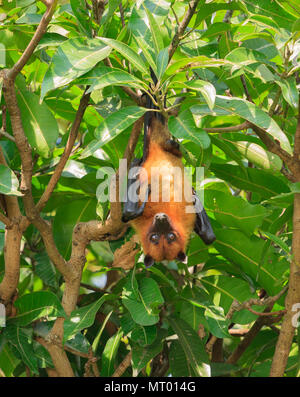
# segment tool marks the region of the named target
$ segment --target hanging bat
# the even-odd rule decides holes
[[[185,177],[179,144],[172,139],[164,118],[159,112],[151,110],[145,114],[144,127],[144,139],[143,158],[133,160],[128,173],[127,197],[123,209],[122,222],[129,222],[138,234],[145,255],[144,264],[148,267],[159,261],[177,259],[182,262],[186,262],[186,248],[192,231],[196,232],[207,245],[212,243],[215,238],[208,216],[194,190]],[[157,109],[147,94],[147,109]],[[165,185],[170,189],[166,192],[167,200],[163,199]],[[156,85],[156,77],[152,71],[152,77]],[[139,193],[139,200],[135,199]]]

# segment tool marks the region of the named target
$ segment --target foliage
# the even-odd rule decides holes
[[[300,38],[299,27],[300,10],[297,1],[199,1],[197,8],[171,60],[168,52],[178,24],[187,12],[188,1],[176,2],[172,0],[108,1],[100,22],[94,15],[92,1],[59,1],[48,29],[16,81],[16,92],[24,129],[33,151],[32,193],[36,203],[40,199],[62,154],[81,98],[85,91],[92,93],[72,153],[54,190],[41,215],[53,224],[54,241],[65,260],[70,258],[73,230],[76,224],[96,219],[104,221],[110,209],[97,198],[100,170],[108,167],[117,170],[127,144],[133,124],[145,112],[128,93],[128,89],[139,94],[147,91],[151,82],[150,66],[158,77],[158,90],[167,95],[166,110],[172,113],[168,121],[170,131],[180,142],[186,166],[196,175],[196,167],[204,167],[204,204],[218,239],[209,248],[194,234],[190,240],[187,264],[176,262],[156,264],[145,270],[140,251],[131,270],[111,266],[115,251],[132,237],[131,229],[118,241],[91,242],[88,246],[77,307],[68,317],[64,311],[61,300],[65,285],[64,280],[47,255],[39,232],[31,224],[23,235],[18,296],[14,303],[16,315],[8,318],[0,333],[0,370],[6,376],[44,376],[53,363],[48,351],[39,341],[47,335],[57,317],[65,317],[63,342],[75,376],[83,376],[91,353],[96,357],[100,376],[110,376],[130,351],[133,359],[123,375],[147,376],[171,374],[175,376],[268,376],[282,317],[271,316],[236,362],[228,360],[241,341],[242,331],[248,330],[260,319],[259,312],[284,310],[284,295],[272,306],[254,305],[251,311],[244,307],[232,312],[233,304],[259,299],[262,293],[270,297],[279,294],[288,281],[291,258],[293,199],[300,186],[288,179],[282,159],[271,151],[255,132],[256,126],[288,153],[292,153],[296,128],[299,96],[297,74],[299,67]],[[13,0],[0,5],[0,67],[11,68],[26,48],[46,8],[45,4],[31,0]],[[0,144],[8,165],[0,165],[0,194],[16,196],[22,204],[19,186],[21,159],[14,140],[0,133]],[[299,375],[298,344],[295,338],[289,357],[285,376]],[[3,130],[13,138],[11,122],[2,94],[0,119]],[[0,282],[4,274],[4,224],[0,222]],[[223,340],[221,361],[216,359],[216,351],[207,348],[214,339]],[[154,365],[158,356],[169,363],[162,374]],[[135,150],[139,155],[142,150],[142,136]]]

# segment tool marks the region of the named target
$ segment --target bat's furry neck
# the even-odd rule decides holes
[[[153,104],[151,97],[148,94],[146,97],[146,108],[150,109],[150,111],[146,112],[144,119],[144,142],[143,161],[145,161],[148,155],[149,147],[151,139],[157,143],[161,144],[170,138],[170,134],[167,128],[165,119],[161,113],[155,111],[151,111],[152,108],[156,110],[159,108]],[[153,80],[154,84],[157,84],[157,79],[152,69],[150,67],[151,76]]]

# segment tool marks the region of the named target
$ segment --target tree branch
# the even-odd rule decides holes
[[[208,133],[225,133],[230,132],[239,131],[250,128],[250,123],[247,121],[244,122],[238,125],[226,127],[204,128],[202,129]]]
[[[258,318],[250,329],[245,335],[245,336],[241,342],[236,348],[233,352],[228,358],[226,362],[229,364],[236,364],[237,362],[259,332],[263,326],[268,325],[270,325],[276,322],[278,322],[281,317],[282,316],[276,317],[264,317],[262,316]],[[265,310],[266,312],[271,310],[273,305],[274,304],[270,304]]]
[[[6,225],[6,226],[10,226],[11,225],[11,221],[6,216],[0,212],[0,221]]]
[[[12,136],[3,129],[0,129],[0,136],[2,135],[4,137],[12,141],[13,142],[15,142],[15,140],[13,136]]]
[[[199,0],[193,0],[189,3],[188,8],[188,10],[184,17],[182,21],[177,28],[177,30],[173,38],[168,50],[169,54],[169,62],[176,50],[180,42],[182,36],[191,19],[194,14],[196,9],[199,2]]]
[[[283,377],[289,355],[295,332],[297,325],[293,320],[295,313],[293,306],[300,302],[300,291],[299,287],[300,283],[300,194],[295,192],[294,197],[293,229],[292,252],[292,260],[290,266],[289,287],[285,302],[286,313],[283,320],[272,363],[270,374],[271,377]],[[299,161],[298,154],[300,151],[300,141],[299,137],[300,133],[300,100],[299,98],[298,121],[294,147],[294,160],[298,168],[295,172],[296,182],[300,182]]]
[[[82,271],[85,261],[85,250],[88,243],[93,240],[97,241],[112,240],[119,239],[128,227],[121,222],[121,203],[117,201],[116,203],[112,203],[110,218],[103,224],[96,220],[77,224],[73,231],[72,246],[72,251],[70,260],[63,265],[70,273],[65,275],[65,285],[62,302],[63,308],[68,316],[75,309],[78,297],[80,286]],[[74,375],[61,344],[64,330],[63,328],[64,318],[58,318],[55,323],[47,339],[47,347],[59,376],[72,376]],[[128,161],[132,158],[143,122],[143,116],[136,121],[133,127],[132,132],[125,151],[124,156]],[[43,235],[45,246],[47,242],[46,235]],[[116,178],[117,192],[119,184],[118,178]],[[63,367],[66,366],[67,375]]]

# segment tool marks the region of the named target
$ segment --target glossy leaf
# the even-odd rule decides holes
[[[100,39],[96,38],[92,39],[76,38],[72,38],[61,44],[58,48],[52,59],[52,61],[43,81],[41,91],[41,101],[49,91],[66,85],[89,71],[99,62],[110,54],[111,48],[103,43]]]
[[[21,111],[21,115],[24,131],[32,148],[39,154],[44,157],[50,157],[51,153],[55,146],[59,133],[57,122],[47,105],[44,103],[40,104],[39,99],[37,95],[27,90],[22,80],[17,78],[17,89],[16,91],[18,103]]]
[[[102,297],[91,304],[74,310],[68,318],[64,322],[64,334],[63,343],[75,336],[79,332],[83,329],[90,327],[93,323],[97,312],[104,303],[108,300],[112,300],[116,297],[111,294],[104,294]]]
[[[131,125],[145,113],[145,109],[135,106],[129,106],[118,111],[114,113],[109,116],[99,125],[95,131],[95,135],[97,139],[90,142],[81,154],[81,159],[90,156],[97,150],[109,142]]]
[[[210,377],[210,368],[208,364],[208,359],[203,343],[195,331],[186,323],[182,320],[178,318],[173,318],[169,317],[168,321],[176,334],[177,334],[180,343],[185,353],[187,361],[188,361],[194,372],[198,377]]]
[[[38,319],[42,317],[50,318],[53,317],[64,317],[65,315],[64,311],[60,302],[56,295],[49,291],[38,291],[32,293],[26,294],[21,297],[17,299],[14,305],[17,309],[17,314],[11,319],[12,323],[21,326],[25,326]]]
[[[152,279],[148,278],[144,278],[138,281],[138,298],[136,295],[132,286],[128,281],[123,290],[122,297],[122,301],[125,306],[129,311],[133,319],[137,324],[145,326],[149,326],[155,324],[159,321],[159,316],[160,306],[165,302],[162,296],[157,283]]]
[[[170,116],[168,124],[171,134],[177,138],[182,139],[187,139],[192,141],[199,145],[204,149],[208,148],[210,144],[210,139],[207,133],[202,129],[197,127],[194,120],[192,113],[187,109],[182,112],[176,117]]]
[[[0,164],[0,193],[7,195],[23,196],[22,195],[22,193],[18,190],[19,188],[19,182],[12,170],[11,170],[6,166],[2,164]]]
[[[98,89],[103,89],[103,88],[111,85],[122,86],[129,86],[143,90],[147,89],[147,85],[142,81],[138,79],[133,75],[119,69],[107,68],[99,68],[98,71],[100,74],[103,69],[103,75],[95,79],[91,87],[89,88],[87,92],[91,92]]]
[[[132,50],[128,45],[116,40],[107,38],[101,38],[101,41],[105,44],[109,46],[114,49],[120,53],[133,65],[140,71],[146,75],[147,76],[149,76],[149,72],[145,64],[139,55]]]
[[[217,95],[214,109],[215,115],[220,114],[224,115],[228,114],[228,115],[232,114],[237,115],[263,129],[275,139],[280,142],[282,148],[286,150],[289,153],[291,153],[291,147],[288,139],[284,133],[280,128],[276,122],[266,113],[264,111],[245,99],[235,98]],[[191,107],[191,113],[199,115],[210,114],[210,110],[205,110],[205,107],[196,105]]]

